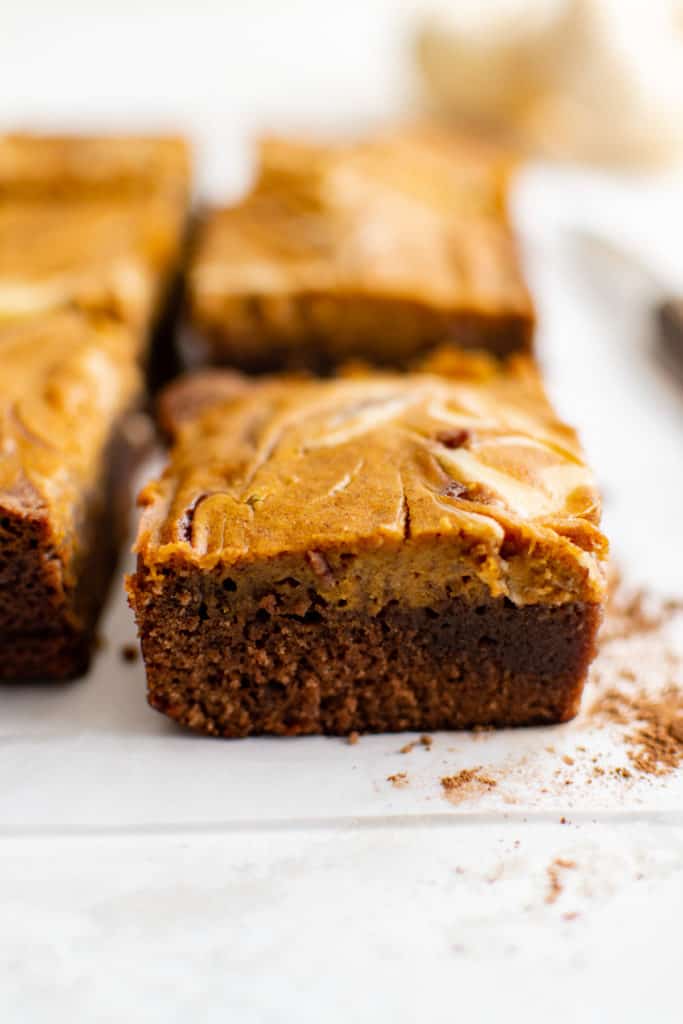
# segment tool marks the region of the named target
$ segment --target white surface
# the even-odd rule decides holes
[[[480,737],[437,735],[432,750],[400,755],[401,737],[362,738],[356,746],[324,739],[217,742],[184,735],[145,706],[142,666],[123,663],[118,647],[135,633],[120,587],[101,628],[107,640],[89,679],[63,688],[16,687],[0,690],[0,1008],[7,1022],[72,1021],[398,1022],[406,1021],[680,1021],[678,916],[683,910],[683,780],[679,777],[623,788],[553,786],[557,762],[544,749],[573,750],[582,725]],[[11,120],[91,121],[101,112],[113,122],[175,121],[193,130],[203,152],[202,179],[214,192],[243,180],[249,133],[266,123],[351,124],[395,109],[403,87],[397,64],[410,5],[391,15],[389,5],[255,5],[193,17],[175,9],[161,20],[142,11],[99,17],[47,14],[37,23],[13,11],[0,38],[0,116]],[[540,166],[528,170],[518,193],[518,210],[528,267],[541,312],[540,350],[551,390],[564,414],[578,424],[604,487],[607,525],[617,553],[634,578],[671,594],[682,591],[683,395],[652,359],[642,302],[578,260],[570,229],[586,225],[638,244],[682,285],[683,183],[627,180]],[[455,807],[442,797],[439,776],[479,765],[513,767],[495,791]],[[546,904],[548,864],[558,855],[577,862],[561,874],[566,887],[555,904]],[[409,772],[410,786],[396,790],[385,779],[399,769]]]

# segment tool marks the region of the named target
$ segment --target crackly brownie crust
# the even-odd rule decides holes
[[[125,520],[125,490],[133,452],[125,430],[125,416],[140,400],[140,376],[135,364],[136,341],[127,330],[107,322],[97,323],[75,312],[22,321],[0,328],[3,373],[0,379],[0,441],[5,454],[0,465],[0,679],[60,679],[79,674],[86,668],[98,611],[105,596]]]
[[[382,365],[399,366],[446,340],[467,348],[484,348],[498,355],[530,349],[535,318],[505,208],[510,160],[465,140],[416,129],[354,144],[322,145],[269,139],[261,146],[261,167],[254,187],[242,204],[208,214],[200,232],[189,275],[190,310],[204,358],[252,371],[305,367],[324,372],[348,358],[360,356]]]
[[[433,359],[442,376],[363,373],[333,381],[296,378],[248,380],[233,373],[205,373],[173,385],[162,401],[163,424],[176,438],[168,469],[140,496],[145,509],[137,540],[138,568],[128,583],[145,657],[151,705],[194,729],[219,735],[506,725],[563,720],[575,713],[598,627],[604,593],[605,540],[599,529],[599,500],[573,431],[555,419],[532,363],[517,359],[504,368],[491,359],[450,352]]]

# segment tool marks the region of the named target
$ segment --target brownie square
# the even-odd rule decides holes
[[[0,561],[0,679],[62,679],[78,675],[87,668],[97,616],[105,596],[125,522],[130,451],[125,428],[125,415],[138,404],[141,388],[140,373],[135,364],[135,338],[126,328],[66,311],[0,325]]]
[[[261,145],[259,174],[253,189],[239,205],[209,213],[200,229],[188,277],[195,356],[250,371],[303,367],[323,372],[354,356],[388,366],[404,366],[439,342],[450,341],[462,347],[486,349],[500,355],[530,349],[535,315],[522,273],[505,206],[512,163],[506,154],[470,140],[417,129],[353,143],[327,145],[272,139]]]
[[[180,381],[166,393],[161,412],[175,439],[167,469],[140,496],[144,510],[136,544],[138,565],[127,584],[141,639],[151,705],[186,726],[214,735],[333,733],[519,725],[566,720],[575,714],[594,647],[605,591],[603,568],[607,546],[599,527],[600,501],[574,432],[554,416],[532,362],[521,356],[506,362],[450,352],[433,361],[432,372],[400,374],[374,372],[328,380],[285,378],[246,379],[216,371]]]

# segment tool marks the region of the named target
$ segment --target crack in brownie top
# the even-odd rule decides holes
[[[260,153],[261,171],[253,190],[241,204],[211,214],[204,227],[190,276],[192,297],[199,319],[220,321],[226,312],[220,301],[239,296],[303,294],[350,294],[392,297],[407,301],[422,301],[447,310],[455,306],[475,311],[531,314],[531,303],[518,266],[505,211],[505,194],[511,161],[499,151],[417,129],[356,143],[326,145],[273,139],[264,141]]]
[[[607,544],[599,528],[600,500],[573,430],[555,418],[532,362],[520,357],[502,368],[492,360],[462,355],[450,358],[451,375],[370,373],[330,380],[273,378],[252,381],[218,372],[179,382],[166,397],[166,415],[175,418],[176,441],[166,473],[144,489],[140,501],[146,507],[136,547],[145,563],[152,566],[179,559],[205,567],[242,566],[307,552],[310,566],[327,566],[321,578],[335,578],[335,553],[436,546],[442,558],[441,574],[458,562],[464,574],[484,582],[490,591],[521,603],[530,600],[600,600],[603,592],[602,564]],[[434,364],[444,373],[450,361],[436,358]]]
[[[76,312],[65,311],[37,318],[22,318],[0,326],[0,509],[33,512],[48,509],[57,541],[73,527],[73,515],[90,483],[95,486],[99,468],[99,458],[115,419],[130,407],[141,387],[140,373],[135,364],[136,339],[126,328],[104,321],[99,323]]]

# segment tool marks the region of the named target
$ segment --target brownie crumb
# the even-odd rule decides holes
[[[563,890],[563,885],[561,879],[561,872],[565,870],[575,869],[577,864],[573,861],[565,858],[558,858],[554,859],[547,869],[547,873],[549,885],[545,900],[546,904],[552,905],[556,902]]]
[[[120,655],[123,661],[130,663],[137,661],[139,657],[139,647],[131,643],[123,644],[120,649]]]
[[[350,745],[354,745],[358,743],[359,739],[359,733],[356,731],[352,731],[347,738],[347,743]]]
[[[404,754],[410,753],[419,745],[428,750],[432,747],[433,741],[432,737],[427,735],[423,735],[416,741],[410,741],[400,748],[399,753]]]
[[[497,781],[492,777],[484,772],[481,767],[470,769],[464,769],[454,775],[444,776],[440,780],[444,793],[451,803],[457,803],[471,796],[489,791],[497,786]]]
[[[387,781],[391,782],[394,787],[399,788],[405,788],[408,784],[408,777],[406,772],[402,771],[402,772],[395,773],[387,777]]]

